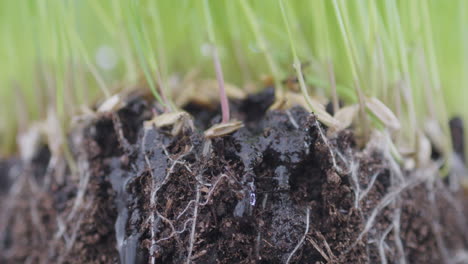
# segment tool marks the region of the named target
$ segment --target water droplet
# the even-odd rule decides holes
[[[251,206],[255,206],[256,202],[256,194],[253,192],[251,192],[250,195],[250,204]]]

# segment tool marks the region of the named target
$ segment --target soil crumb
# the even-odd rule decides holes
[[[84,121],[70,134],[70,142],[78,167],[77,173],[69,170],[63,157],[53,157],[45,146],[29,164],[15,160],[0,162],[0,263],[9,263],[467,263],[468,237],[466,222],[468,204],[462,191],[452,191],[432,171],[401,171],[381,150],[370,146],[361,151],[356,147],[352,131],[348,130],[327,136],[327,129],[310,113],[299,107],[283,110],[267,111],[274,98],[273,89],[267,89],[244,100],[231,102],[231,110],[235,118],[244,122],[245,126],[234,133],[220,138],[206,139],[202,131],[220,120],[219,112],[192,103],[184,107],[194,118],[196,128],[174,137],[169,130],[143,126],[144,121],[151,119],[155,107],[153,102],[138,96],[128,97],[125,108]]]

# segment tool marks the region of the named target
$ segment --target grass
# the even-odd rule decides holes
[[[118,87],[133,87],[143,82],[159,103],[171,111],[179,107],[172,102],[173,91],[169,81],[172,76],[183,76],[196,68],[202,77],[213,78],[217,76],[211,55],[204,52],[206,46],[215,45],[225,81],[243,88],[255,82],[258,90],[263,89],[260,79],[264,75],[273,76],[278,99],[287,92],[280,81],[292,75],[299,76],[301,91],[306,99],[326,95],[338,109],[338,97],[348,104],[361,104],[360,126],[369,129],[373,121],[369,113],[364,111],[365,98],[376,97],[394,112],[402,124],[402,129],[393,136],[396,145],[416,149],[417,140],[428,120],[435,120],[442,132],[443,152],[448,157],[451,152],[448,121],[451,116],[458,115],[468,122],[468,110],[463,103],[468,94],[466,73],[468,69],[468,33],[466,28],[468,7],[464,0],[456,0],[448,2],[426,0],[354,1],[335,0],[283,1],[219,1],[207,0],[203,3],[188,0],[170,1],[131,0],[119,1],[91,1],[52,0],[44,1],[0,1],[0,55],[4,62],[0,67],[0,143],[2,156],[13,153],[15,148],[14,138],[33,121],[46,118],[48,106],[54,106],[65,131],[70,128],[69,117],[78,113],[82,105],[89,105],[118,91]],[[97,54],[101,47],[107,47],[117,56],[115,65],[110,69],[100,67]],[[299,67],[303,63],[309,63],[308,68]]]
[[[224,84],[224,80],[222,68],[219,57],[217,43],[214,31],[214,24],[208,0],[205,0],[203,3],[204,14],[206,22],[206,26],[211,49],[212,49],[213,62],[215,67],[216,75],[218,83],[219,95],[221,104],[222,116],[222,123],[227,123],[230,119],[230,112],[228,100],[225,89]]]

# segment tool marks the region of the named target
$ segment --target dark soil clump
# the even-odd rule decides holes
[[[115,113],[110,113],[85,121],[77,127],[70,137],[79,172],[73,173],[67,169],[48,171],[48,165],[53,158],[45,147],[30,164],[0,161],[1,232],[0,263],[312,263],[459,263],[468,248],[466,224],[467,202],[461,191],[451,191],[437,178],[398,170],[378,148],[356,149],[352,132],[347,130],[327,137],[327,131],[313,115],[298,107],[287,110],[266,111],[273,101],[273,90],[267,90],[242,101],[232,102],[231,107],[234,117],[244,121],[245,126],[229,136],[207,140],[202,131],[220,120],[218,113],[190,103],[186,108],[195,118],[196,131],[186,131],[175,137],[167,130],[143,126],[144,121],[152,117],[153,103],[137,96],[130,97],[125,107]],[[55,167],[65,163],[59,158]]]

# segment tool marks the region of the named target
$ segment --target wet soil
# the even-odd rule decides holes
[[[460,117],[453,117],[449,122],[450,129],[452,141],[455,153],[459,155],[462,161],[466,160],[465,150],[464,133],[465,133],[463,121]]]
[[[194,104],[185,107],[194,116],[196,128],[173,138],[168,130],[144,127],[143,122],[151,118],[154,104],[138,96],[128,98],[126,107],[118,111],[83,121],[69,137],[79,170],[76,174],[65,168],[60,169],[64,158],[53,158],[45,145],[31,164],[25,164],[15,160],[0,161],[0,243],[0,263],[301,263],[464,263],[468,247],[466,217],[468,203],[462,192],[449,190],[439,178],[423,177],[410,171],[396,172],[393,166],[377,148],[356,149],[352,132],[347,130],[327,137],[327,131],[313,115],[298,107],[283,111],[266,111],[273,101],[273,91],[268,89],[245,100],[231,102],[233,117],[244,121],[245,127],[230,135],[210,140],[203,137],[203,130],[220,120],[219,111],[213,111]]]

